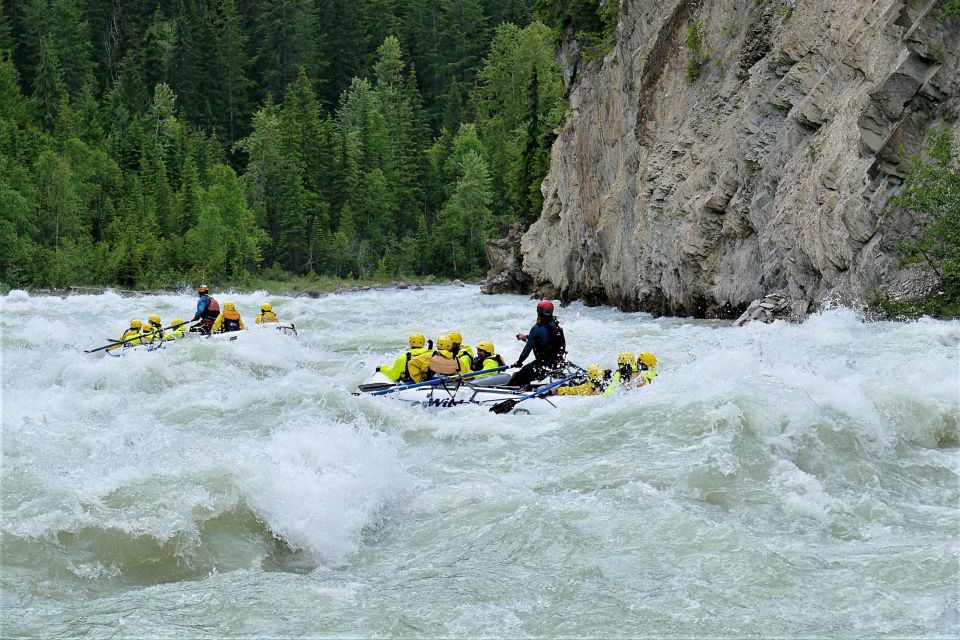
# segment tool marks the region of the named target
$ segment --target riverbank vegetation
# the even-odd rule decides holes
[[[247,0],[103,2],[92,0],[13,0],[0,8],[0,282],[13,287],[63,286],[75,283],[151,287],[203,280],[211,283],[320,277],[389,280],[404,275],[473,278],[485,270],[484,244],[505,224],[537,217],[541,204],[539,186],[549,166],[549,149],[566,112],[561,74],[554,55],[558,29],[535,20],[563,2],[544,2],[535,14],[532,0]]]
[[[943,317],[960,317],[960,157],[952,130],[946,126],[932,128],[928,135],[926,156],[908,158],[905,186],[901,195],[891,201],[891,206],[905,209],[913,215],[919,227],[916,236],[902,245],[901,267],[918,267],[933,275],[934,286],[921,298],[903,301],[892,301],[888,298],[879,299],[878,304],[885,312],[898,317],[914,317],[922,315],[931,315]]]

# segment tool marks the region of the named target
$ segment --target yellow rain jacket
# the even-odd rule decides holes
[[[498,354],[491,354],[480,363],[475,365],[473,368],[474,371],[480,371],[497,368],[506,365],[502,357]],[[482,378],[497,374],[496,372],[492,372],[474,377],[478,378]],[[474,361],[476,364],[476,359]]]
[[[470,346],[461,344],[459,350],[455,356],[457,360],[462,362],[466,368],[467,372],[471,370],[473,361],[475,354]]]
[[[565,386],[557,388],[557,395],[585,396],[598,395],[602,392],[602,389],[591,381],[588,381],[582,384],[574,386]]]
[[[185,336],[185,332],[187,325],[179,325],[181,326],[171,329],[164,334],[164,340],[170,341],[182,338]]]
[[[120,336],[119,341],[121,342],[130,338],[141,335],[141,331],[136,329],[129,328]],[[141,340],[137,339],[123,344],[115,344],[107,349],[111,350],[130,345],[130,346],[140,344]]]
[[[614,374],[606,390],[603,394],[605,396],[609,396],[618,390],[623,388],[630,389],[645,385],[645,379],[637,372],[626,382],[622,381],[620,372],[618,371],[614,373]]]
[[[395,382],[399,380],[407,381],[409,379],[407,375],[408,368],[408,364],[413,358],[428,352],[433,353],[428,349],[424,347],[422,348],[413,348],[397,357],[392,365],[383,364],[379,368],[380,372]]]
[[[459,373],[466,373],[470,371],[470,366],[463,367],[464,360],[456,360],[451,352],[436,350],[423,353],[411,359],[408,365],[408,372],[413,382],[422,382],[427,378],[429,372],[445,375],[453,375]]]
[[[211,333],[216,333],[220,331],[226,320],[231,320],[239,323],[239,328],[243,331],[246,327],[238,311],[222,311],[218,316],[211,328]]]
[[[256,316],[255,323],[259,325],[269,323],[278,323],[280,322],[279,318],[275,312],[269,311],[261,311],[260,315]]]

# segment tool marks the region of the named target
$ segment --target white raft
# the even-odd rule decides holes
[[[247,332],[274,329],[279,331],[285,335],[294,337],[298,337],[297,331],[294,324],[290,323],[267,323],[263,324],[250,326],[243,330],[205,335],[195,332],[191,332],[186,335],[199,336],[212,341],[235,341],[241,338],[245,335],[251,335]]]
[[[509,380],[510,375],[499,375],[486,377],[461,379],[456,377],[433,385],[410,388],[402,388],[408,385],[394,383],[382,373],[377,372],[360,385],[355,395],[376,395],[433,410],[448,409],[461,406],[469,406],[480,407],[486,410],[503,401],[519,399],[531,392],[511,387],[498,386]],[[520,403],[509,413],[515,415],[541,415],[550,413],[575,396],[555,396],[546,394],[542,396],[528,399]],[[380,394],[394,388],[400,389],[394,392]],[[545,387],[550,381],[542,383]]]
[[[287,336],[298,337],[297,331],[293,323],[268,323],[249,327],[245,330],[207,335],[196,332],[185,332],[184,337],[173,340],[156,340],[152,342],[125,346],[121,348],[104,350],[104,352],[113,357],[122,357],[134,351],[147,352],[162,350],[169,345],[191,337],[197,337],[216,342],[229,342],[238,340],[245,335],[249,335],[248,331],[257,331],[274,329]]]

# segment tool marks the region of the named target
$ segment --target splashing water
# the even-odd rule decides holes
[[[735,329],[725,323],[668,319],[575,305],[558,311],[574,361],[612,366],[619,350],[652,351],[661,362],[656,383],[636,393],[582,399],[547,417],[498,416],[466,406],[433,413],[384,399],[349,395],[377,365],[393,360],[413,330],[434,336],[457,328],[469,343],[490,338],[509,362],[522,346],[511,337],[532,323],[532,302],[516,296],[485,297],[474,288],[431,287],[421,291],[375,291],[309,300],[254,294],[229,295],[248,316],[266,299],[300,331],[300,339],[253,331],[234,343],[188,338],[157,352],[131,352],[121,358],[82,352],[120,334],[131,316],[190,317],[195,300],[186,294],[128,299],[112,294],[51,299],[14,291],[2,299],[2,631],[5,636],[664,636],[956,636],[960,628],[958,589],[960,322],[865,323],[852,311],[836,308],[799,325],[779,323]]]

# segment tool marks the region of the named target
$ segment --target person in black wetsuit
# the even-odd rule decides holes
[[[537,305],[537,321],[528,334],[517,334],[516,339],[527,342],[517,361],[512,367],[521,367],[510,379],[509,385],[523,387],[534,381],[544,378],[549,370],[556,369],[563,365],[566,353],[566,347],[563,331],[558,322],[553,316],[554,306],[550,300],[542,300]],[[532,352],[535,359],[524,367],[523,362]]]

